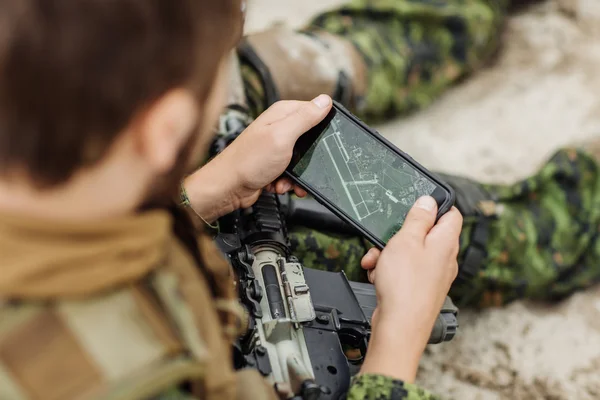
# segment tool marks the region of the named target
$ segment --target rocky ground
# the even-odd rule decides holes
[[[511,17],[504,35],[505,47],[496,63],[450,91],[426,111],[379,126],[379,130],[399,146],[431,169],[463,175],[486,181],[511,182],[531,173],[560,146],[600,136],[600,0],[548,0]],[[422,362],[420,383],[449,399],[582,399],[600,399],[600,287],[575,295],[565,302],[555,305],[518,302],[506,308],[480,312],[462,311],[460,335],[450,344],[430,347]],[[278,19],[297,27],[317,12],[344,2],[339,0],[250,0],[249,30],[263,29]]]

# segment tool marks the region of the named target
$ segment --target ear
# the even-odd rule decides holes
[[[184,89],[175,89],[162,96],[141,118],[138,122],[136,131],[136,140],[140,154],[154,172],[161,174],[167,172],[175,165],[176,159],[182,147],[188,140],[196,125],[198,109],[197,104],[192,94]]]

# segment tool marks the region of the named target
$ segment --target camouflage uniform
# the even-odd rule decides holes
[[[586,149],[560,149],[533,177],[512,185],[486,185],[451,176],[443,176],[457,191],[457,205],[465,217],[459,258],[461,273],[451,293],[458,303],[480,306],[501,305],[518,298],[556,299],[600,281],[600,243],[597,239],[600,207],[598,164],[588,145]],[[322,54],[330,52],[331,34],[340,40],[351,43],[364,62],[366,85],[358,82],[363,74],[352,74],[342,68],[339,75],[350,75],[350,79],[339,79],[331,95],[344,102],[363,119],[372,122],[427,106],[447,87],[484,64],[497,50],[504,20],[511,3],[506,0],[354,0],[349,5],[318,16],[297,36],[306,36],[323,45]],[[344,270],[354,279],[366,279],[358,264],[367,247],[361,238],[335,236],[294,226],[292,240],[296,253],[308,267]],[[267,107],[277,93],[242,50],[242,71],[251,114],[255,115]],[[307,99],[317,94],[299,91],[300,96],[294,96],[289,88],[283,88],[284,96]],[[252,43],[254,49],[267,43]],[[294,74],[288,74],[289,80],[294,81]],[[344,80],[350,88],[344,91]],[[289,36],[291,47],[295,37]]]
[[[457,283],[453,289],[456,298],[460,298],[462,303],[484,306],[499,306],[519,298],[557,300],[600,281],[600,243],[598,239],[600,216],[600,169],[597,149],[586,146],[586,150],[571,148],[560,149],[534,176],[512,185],[476,185],[471,182],[464,182],[463,187],[472,189],[476,186],[483,198],[491,199],[488,217],[473,212],[466,220],[462,235],[461,260],[465,264],[470,254],[480,252],[482,268],[478,271],[473,271],[473,278]],[[487,226],[487,232],[475,233],[481,226]]]
[[[323,46],[321,56],[325,56],[335,41],[330,35],[341,41],[351,43],[358,52],[366,69],[366,84],[358,81],[363,76],[350,77],[353,92],[350,99],[340,93],[339,87],[331,94],[350,106],[357,115],[369,122],[391,117],[429,105],[443,91],[459,79],[482,65],[498,48],[501,30],[506,13],[508,0],[352,0],[347,6],[319,15],[301,32],[288,38],[290,46],[294,46],[304,36],[309,36]],[[252,116],[258,115],[269,105],[271,92],[277,91],[257,75],[256,65],[243,65],[244,82]],[[296,98],[309,99],[317,93],[286,89],[281,97],[289,97],[289,92],[293,91]],[[252,34],[247,40],[254,45],[256,51],[261,55],[259,46],[269,44],[264,40],[254,44]],[[320,67],[312,59],[311,74],[318,73]],[[287,77],[292,81],[299,79],[287,71]],[[276,29],[268,35],[282,33]],[[335,61],[329,59],[331,66],[335,66]],[[242,50],[242,61],[247,58]],[[343,73],[348,74],[347,69],[341,68]],[[272,67],[270,73],[277,75]],[[341,57],[338,50],[335,57]],[[301,82],[305,87],[309,82]],[[279,57],[286,55],[278,52]]]

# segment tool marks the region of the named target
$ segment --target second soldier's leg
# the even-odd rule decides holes
[[[508,0],[353,0],[346,6],[318,16],[307,28],[298,33],[281,26],[249,36],[240,49],[246,89],[252,112],[255,116],[277,99],[292,99],[309,100],[324,91],[342,102],[360,116],[371,121],[392,116],[430,104],[441,92],[461,77],[482,65],[498,47]]]
[[[481,66],[498,48],[508,0],[444,0],[440,1],[420,0],[354,0],[347,7],[321,15],[314,20],[307,31],[317,35],[323,31],[337,35],[351,42],[360,53],[367,66],[367,88],[362,101],[357,101],[355,111],[364,118],[371,121],[395,116],[402,113],[427,106],[459,78]]]
[[[458,205],[466,216],[461,241],[461,252],[459,259],[461,277],[453,287],[451,294],[459,303],[483,306],[498,306],[519,298],[548,299],[558,299],[600,281],[600,142],[589,144],[581,149],[567,148],[558,151],[533,177],[509,186],[476,184],[467,180],[448,179],[457,190]]]

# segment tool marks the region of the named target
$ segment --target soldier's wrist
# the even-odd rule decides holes
[[[189,206],[204,220],[208,223],[212,223],[222,216],[227,214],[235,210],[234,185],[232,177],[228,176],[227,170],[219,171],[218,166],[211,161],[203,167],[185,179],[184,184],[189,200]]]
[[[387,376],[410,383],[415,381],[420,359],[425,348],[429,335],[427,330],[414,325],[407,321],[398,321],[398,318],[380,314],[374,326],[367,354],[361,373],[373,373]]]

